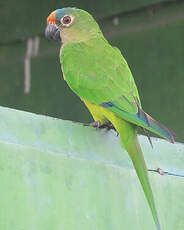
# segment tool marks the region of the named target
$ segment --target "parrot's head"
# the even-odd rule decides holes
[[[87,12],[83,10],[75,8],[71,8],[67,8],[57,9],[50,14],[47,19],[47,26],[45,32],[45,36],[50,40],[62,41],[62,43],[64,43],[72,41],[82,41],[90,39],[97,36],[103,36],[101,31],[98,25],[92,16]]]

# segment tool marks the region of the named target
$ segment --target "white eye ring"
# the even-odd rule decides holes
[[[60,19],[62,25],[67,27],[71,25],[73,21],[74,18],[72,16],[66,15],[62,17],[61,20]]]

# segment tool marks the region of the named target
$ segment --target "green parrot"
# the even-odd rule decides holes
[[[150,131],[166,139],[174,144],[174,134],[143,111],[137,88],[134,79],[127,63],[119,49],[110,45],[103,35],[97,23],[89,13],[83,10],[75,8],[63,8],[56,10],[49,15],[47,19],[47,26],[45,32],[46,37],[51,40],[61,40],[62,45],[60,51],[60,58],[61,66],[64,78],[69,86],[81,99],[85,104],[91,113],[94,119],[93,125],[98,127],[112,125],[119,134],[122,148],[126,149],[132,161],[149,205],[154,220],[158,230],[161,230],[149,180],[146,166],[138,139],[137,132],[137,127],[139,126],[146,130]]]

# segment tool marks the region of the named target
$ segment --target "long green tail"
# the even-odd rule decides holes
[[[130,123],[123,120],[117,118],[116,122],[113,124],[120,135],[120,139],[122,147],[126,149],[132,161],[138,177],[142,186],[143,189],[154,219],[155,223],[157,227],[157,230],[161,230],[155,205],[152,190],[150,185],[146,166],[140,145],[138,141],[137,135],[137,131],[136,126]]]

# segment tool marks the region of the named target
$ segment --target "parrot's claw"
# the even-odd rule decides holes
[[[94,122],[86,124],[85,122],[84,126],[89,126],[97,128],[100,128],[101,126],[101,125],[100,121],[96,121]]]
[[[108,121],[106,121],[98,128],[107,128],[107,130],[109,130],[114,129],[115,131],[115,129],[113,125],[111,125],[113,124]]]
[[[89,126],[97,128],[95,129],[100,128],[101,129],[102,128],[106,128],[107,130],[111,130],[111,129],[116,131],[117,133],[117,137],[119,134],[116,130],[114,126],[109,121],[105,121],[102,125],[100,121],[94,121],[96,122],[88,123],[89,124],[84,123],[84,126]]]
[[[97,128],[99,128],[101,125],[100,121],[96,121],[91,123],[90,122],[89,126]]]
[[[108,121],[104,122],[99,128],[106,128],[107,130],[111,130],[111,129],[116,131],[117,133],[117,137],[119,134],[116,130],[114,126],[112,125],[113,124]]]

